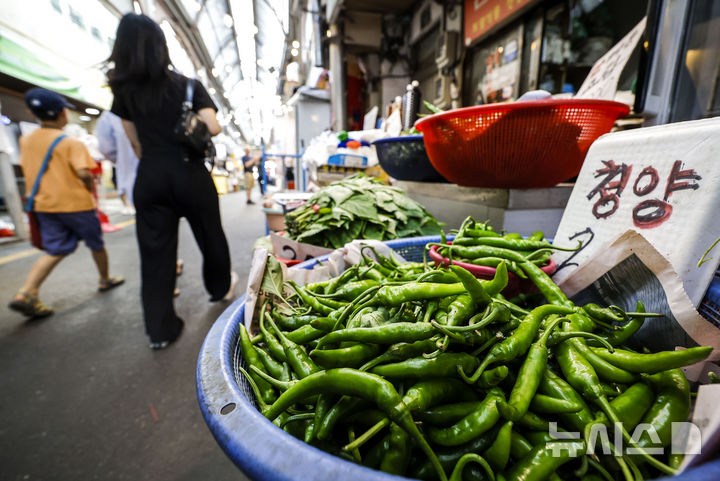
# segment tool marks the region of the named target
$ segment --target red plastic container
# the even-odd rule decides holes
[[[462,186],[497,188],[547,188],[576,176],[579,172],[590,145],[601,135],[610,131],[615,121],[629,113],[629,106],[615,101],[571,99],[549,99],[466,107],[425,117],[416,123],[415,127],[422,132],[427,154],[434,168],[448,180]]]
[[[508,271],[508,285],[501,293],[506,297],[512,297],[521,293],[528,293],[537,292],[535,285],[528,279],[523,279]],[[460,261],[452,260],[453,265],[462,267],[472,273],[476,278],[489,280],[494,277],[496,270],[495,268],[466,263]],[[432,246],[429,251],[429,255],[436,265],[442,265],[446,267],[450,264],[450,259],[443,256],[437,251],[437,246]],[[541,268],[546,274],[551,275],[556,271],[557,266],[551,258],[549,263]],[[452,245],[452,242],[447,243]]]

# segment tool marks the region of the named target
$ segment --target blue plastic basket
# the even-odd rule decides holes
[[[254,397],[247,382],[239,373],[238,366],[243,364],[238,344],[239,326],[244,320],[245,301],[243,296],[236,301],[219,317],[210,330],[202,346],[198,361],[196,375],[198,400],[204,419],[219,445],[240,470],[253,480],[264,481],[325,481],[329,480],[358,481],[398,481],[409,479],[388,474],[352,463],[322,451],[295,438],[273,424],[257,410]],[[440,241],[439,235],[406,239],[401,239],[385,242],[389,247],[409,261],[422,261],[426,243]],[[674,478],[663,478],[663,481],[715,481],[720,479],[720,460],[716,460]],[[323,256],[298,264],[295,268],[309,269],[329,256]]]
[[[257,409],[251,389],[236,367],[244,365],[238,345],[239,325],[244,319],[245,305],[244,297],[234,302],[216,321],[206,337],[199,356],[196,373],[198,401],[205,420],[218,443],[231,460],[251,479],[266,481],[289,481],[293,480],[314,481],[340,480],[387,481],[407,479],[367,468],[347,461],[311,446],[291,436],[265,418]],[[427,236],[407,239],[401,239],[385,242],[389,247],[409,261],[422,261],[426,243],[440,241],[440,236]],[[329,256],[323,256],[298,264],[295,268],[310,269]]]
[[[380,165],[387,174],[396,179],[405,181],[428,182],[448,182],[431,164],[426,152],[422,134],[381,139],[373,142]]]

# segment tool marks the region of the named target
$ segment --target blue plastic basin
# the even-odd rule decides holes
[[[245,379],[237,375],[236,363],[240,361],[238,347],[238,327],[244,321],[245,301],[243,296],[232,304],[216,321],[206,336],[198,360],[196,375],[198,401],[205,421],[219,445],[240,470],[253,480],[264,481],[387,481],[408,479],[363,467],[327,453],[296,439],[273,424],[258,411],[254,403],[254,397]],[[385,242],[389,247],[409,261],[421,261],[425,245],[430,242],[440,242],[440,236],[410,238]],[[720,479],[720,459],[673,478],[663,478],[663,481],[716,481]],[[298,264],[295,268],[309,269],[329,256],[323,256]]]

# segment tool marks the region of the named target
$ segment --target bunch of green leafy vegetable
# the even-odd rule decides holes
[[[288,236],[297,241],[330,248],[338,248],[355,239],[369,239],[384,240],[425,235],[439,235],[442,225],[424,207],[411,199],[400,189],[386,185],[379,181],[363,174],[356,174],[323,187],[309,199],[305,205],[286,214],[285,219]]]

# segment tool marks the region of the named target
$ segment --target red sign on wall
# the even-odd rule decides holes
[[[464,27],[465,45],[468,46],[476,39],[483,35],[521,8],[533,2],[535,0],[465,0],[464,23]]]

